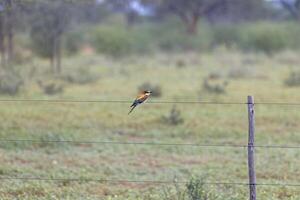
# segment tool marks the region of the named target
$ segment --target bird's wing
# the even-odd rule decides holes
[[[143,94],[140,95],[136,97],[138,98],[136,98],[131,106],[132,107],[144,102],[148,97],[147,95]]]
[[[135,101],[139,102],[140,103],[144,102],[148,97],[147,95],[143,94],[142,94],[138,96]]]

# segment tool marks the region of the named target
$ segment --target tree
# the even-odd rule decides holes
[[[1,60],[1,66],[5,66],[5,53],[4,38],[4,9],[3,5],[0,4],[0,44]]]
[[[297,20],[300,20],[300,0],[291,0],[293,1],[289,0],[290,1],[286,0],[280,0],[281,4],[283,7],[284,8],[288,11],[293,18]]]
[[[181,18],[184,23],[186,27],[187,32],[191,34],[195,34],[197,32],[197,28],[200,18],[204,18],[209,20],[210,22],[219,21],[237,21],[250,20],[259,18],[263,17],[266,13],[264,9],[264,0],[251,0],[247,1],[235,0],[140,0],[144,5],[150,7],[156,11],[156,15],[163,16],[167,14],[174,14]]]
[[[180,18],[184,23],[189,34],[195,34],[197,31],[197,27],[199,19],[204,16],[213,11],[224,3],[224,0],[163,0],[161,1],[160,2],[160,7],[166,12],[170,12],[180,17]]]
[[[16,6],[15,2],[12,0],[2,0],[0,3],[0,44],[1,58],[1,62],[2,66],[4,66],[11,63],[13,59],[13,51],[14,47],[13,38],[14,38],[13,25],[15,21],[15,17],[14,17]],[[5,45],[5,40],[7,43],[7,45]]]
[[[83,0],[85,1],[80,1],[76,3],[73,3],[72,7],[72,13],[77,13],[72,15],[72,22],[77,24],[80,23],[91,23],[95,24],[100,22],[107,17],[110,13],[108,9],[102,4],[104,3],[97,3],[97,1],[93,0]]]
[[[127,24],[129,27],[133,25],[136,22],[139,15],[138,11],[133,7],[141,4],[139,0],[107,0],[103,2],[104,6],[108,8],[108,10],[110,10],[114,12],[119,12],[124,14]]]
[[[6,22],[7,36],[8,40],[7,51],[7,62],[10,63],[13,59],[13,46],[14,48],[13,41],[14,36],[13,29],[13,22],[14,24],[13,16],[14,12],[13,14],[14,9],[13,8],[13,4],[12,0],[6,0],[6,18],[7,18]]]
[[[62,36],[66,31],[70,23],[71,15],[70,9],[72,8],[72,4],[68,1],[56,0],[46,0],[34,3],[34,14],[31,20],[32,23],[30,33],[32,40],[33,46],[33,50],[39,55],[48,59],[49,57],[52,68],[53,73],[61,73],[61,44]]]
[[[219,5],[214,11],[214,12],[207,13],[207,17],[210,21],[225,22],[232,22],[249,21],[254,20],[261,19],[268,16],[269,15],[269,11],[265,5],[265,4],[264,0],[253,0],[249,1],[233,0],[223,0],[222,4]]]

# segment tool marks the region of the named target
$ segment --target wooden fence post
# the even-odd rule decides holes
[[[255,131],[254,104],[254,100],[253,96],[248,96],[248,102],[247,100],[248,110],[248,118],[249,126],[248,131],[249,129],[248,142],[248,161],[249,179],[250,199],[251,200],[256,200],[256,177],[255,170],[254,151]]]

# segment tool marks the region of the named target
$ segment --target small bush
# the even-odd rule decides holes
[[[64,37],[65,37],[64,44],[64,49],[67,54],[70,55],[76,54],[80,49],[84,42],[84,34],[82,32],[78,31],[74,31],[74,32],[67,33]]]
[[[21,65],[25,63],[29,63],[33,61],[33,56],[31,52],[27,49],[23,49],[17,46],[14,51],[14,56],[13,63],[20,65]]]
[[[204,50],[211,49],[212,35],[210,30],[206,23],[202,23],[201,28],[196,36],[187,35],[185,28],[181,22],[177,20],[165,20],[167,21],[159,24],[148,23],[144,23],[128,29],[123,26],[115,27],[102,25],[93,31],[92,36],[92,42],[95,48],[99,53],[103,53],[115,57],[127,55],[131,53],[143,54],[148,53],[155,52],[159,49],[165,51],[174,51],[197,50]]]
[[[210,200],[225,199],[220,197],[222,196],[215,193],[217,192],[213,192],[209,190],[210,189],[206,187],[205,182],[203,178],[191,178],[188,183],[184,186],[180,186],[176,181],[174,181],[174,185],[175,189],[170,188],[166,188],[164,191],[162,198],[164,200]]]
[[[246,26],[242,29],[240,30],[240,34],[239,38],[242,48],[249,50],[259,50],[269,54],[274,52],[283,50],[287,48],[292,45],[292,40],[294,40],[290,38],[290,33],[283,28],[284,27],[273,25],[275,24],[261,23],[263,24],[258,24]]]
[[[253,69],[252,71],[250,67],[234,67],[230,69],[228,73],[228,77],[234,79],[238,79],[249,78],[254,76],[254,74]]]
[[[95,82],[99,79],[99,75],[96,75],[98,74],[92,72],[89,67],[79,67],[79,68],[69,71],[61,76],[61,79],[67,82],[75,84],[86,84]]]
[[[220,79],[222,77],[220,73],[217,72],[213,72],[208,75],[208,79],[213,80]]]
[[[203,200],[216,199],[217,197],[217,196],[213,194],[208,192],[202,179],[198,179],[192,178],[186,186],[187,190],[188,198],[190,200]]]
[[[41,147],[51,147],[62,148],[67,147],[70,145],[67,143],[51,142],[52,141],[57,141],[72,140],[73,138],[68,137],[68,138],[60,133],[50,132],[48,132],[44,134],[39,136],[41,143],[37,144]]]
[[[171,18],[166,20],[162,23],[158,24],[148,23],[142,23],[128,30],[124,26],[114,27],[102,25],[93,31],[93,38],[92,42],[98,52],[114,56],[123,56],[132,53],[147,53],[155,52],[159,49],[165,51],[177,51],[181,52],[186,50],[209,51],[220,46],[249,51],[260,51],[269,54],[287,49],[300,49],[300,38],[299,40],[300,29],[298,25],[294,23],[285,23],[261,22],[238,24],[218,24],[210,25],[204,22],[199,26],[198,33],[194,35],[187,35],[184,25],[179,21]],[[73,37],[76,41],[76,36]]]
[[[296,72],[295,71],[291,72],[289,76],[285,81],[285,83],[284,81],[285,85],[292,87],[296,86],[300,86],[300,71]]]
[[[0,94],[16,95],[19,91],[24,82],[23,78],[18,74],[15,72],[11,70],[5,70],[1,73],[0,74]]]
[[[182,124],[184,121],[181,115],[181,112],[175,107],[177,106],[173,106],[168,116],[163,116],[161,121],[166,124],[171,125],[175,125],[173,126],[177,125]]]
[[[214,38],[213,42],[213,46],[224,46],[231,48],[229,47],[233,47],[237,45],[237,41],[239,37],[239,35],[238,26],[236,26],[225,24],[227,25],[218,25],[214,27],[212,27],[213,37]]]
[[[205,78],[202,85],[202,90],[209,93],[218,94],[225,94],[226,92],[226,87],[228,86],[228,82],[227,81],[217,82],[213,82],[211,81],[207,78]]]
[[[39,86],[45,94],[50,95],[54,95],[63,93],[64,89],[64,85],[58,81],[57,80],[53,80],[45,81],[38,80],[37,82]]]
[[[132,41],[131,36],[128,31],[125,30],[125,28],[109,27],[98,27],[94,33],[93,35],[94,41],[94,45],[97,51],[100,53],[106,54],[112,56],[122,56],[127,54],[131,52],[132,50],[132,45],[131,47]]]
[[[31,46],[31,42],[29,36],[26,34],[16,34],[14,38],[14,43],[18,45],[15,45],[14,47],[13,58],[12,62],[15,64],[20,65],[27,63],[31,63],[33,60],[33,56],[34,58],[33,52],[30,50]]]
[[[158,85],[152,84],[148,82],[144,82],[146,83],[141,84],[138,88],[139,93],[141,91],[149,90],[153,92],[152,93],[151,96],[154,97],[161,97],[162,95],[162,90],[160,86]]]
[[[178,59],[176,62],[176,67],[181,68],[187,67],[186,66],[186,62],[182,59]]]
[[[158,47],[163,50],[166,51],[176,51],[197,50],[206,50],[210,49],[211,41],[210,35],[205,32],[199,34],[194,36],[188,35],[183,31],[181,32],[170,29],[168,33],[169,34],[164,34],[157,38]]]
[[[261,51],[269,54],[287,49],[300,49],[300,41],[298,36],[300,33],[300,29],[298,25],[291,23],[283,23],[261,22],[259,23],[252,23],[229,25],[228,24],[224,25],[218,24],[209,28],[211,29],[213,39],[211,44],[213,47],[224,46],[231,48],[236,48],[249,51]]]

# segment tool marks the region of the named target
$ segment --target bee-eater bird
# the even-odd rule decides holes
[[[142,103],[150,96],[152,92],[150,91],[144,91],[139,95],[138,95],[136,99],[134,101],[132,105],[130,106],[131,108],[128,114],[128,115],[133,111],[136,106]]]

